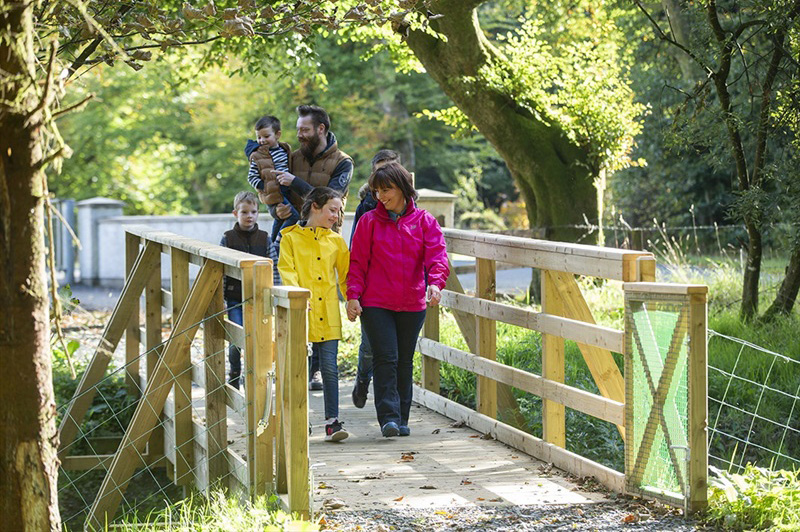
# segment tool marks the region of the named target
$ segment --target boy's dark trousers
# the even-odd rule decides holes
[[[241,377],[241,356],[240,349],[231,341],[228,348],[229,372],[229,377],[228,382],[232,387],[240,389],[240,382],[243,384]],[[226,305],[228,312],[228,316],[229,320],[241,326],[243,325],[243,315],[242,306],[240,301],[232,301],[226,300]]]

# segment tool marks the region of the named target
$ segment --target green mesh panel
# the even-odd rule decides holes
[[[626,333],[627,353],[625,359],[626,409],[626,488],[629,492],[656,497],[670,503],[682,505],[687,492],[688,428],[688,331],[689,301],[683,296],[629,293],[626,297]]]

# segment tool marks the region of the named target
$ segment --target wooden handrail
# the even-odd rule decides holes
[[[165,231],[152,229],[146,226],[136,225],[125,226],[125,231],[146,240],[158,243],[173,249],[177,249],[198,257],[212,260],[229,267],[223,273],[234,278],[241,279],[240,269],[259,261],[271,261],[265,258],[259,257],[243,252],[223,247]]]
[[[529,267],[631,282],[639,280],[639,265],[637,261],[642,258],[654,260],[652,253],[633,250],[625,250],[587,245],[558,242],[463,230],[443,228],[449,253],[466,255],[482,259],[489,259]]]

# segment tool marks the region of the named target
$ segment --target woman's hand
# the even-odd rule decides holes
[[[359,301],[357,299],[348,300],[346,307],[348,319],[352,322],[354,322],[356,318],[362,314],[362,308]]]
[[[430,306],[434,306],[438,305],[441,299],[441,291],[437,286],[433,285],[429,285],[427,289],[426,297],[426,301],[428,302]]]

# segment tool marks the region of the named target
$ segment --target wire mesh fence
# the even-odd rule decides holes
[[[709,330],[709,463],[719,469],[740,472],[749,463],[763,467],[792,470],[800,467],[800,360],[770,350],[746,341]]]
[[[626,294],[626,315],[631,333],[631,343],[626,361],[626,403],[631,406],[626,411],[626,436],[629,442],[626,446],[626,489],[632,492],[661,496],[681,505],[689,494],[688,452],[691,439],[689,421],[690,356],[689,341],[690,306],[686,297],[658,294]]]
[[[224,376],[215,382],[206,379],[202,390],[196,383],[191,386],[192,397],[182,401],[184,407],[175,409],[174,393],[179,393],[177,386],[166,407],[167,415],[160,416],[154,431],[141,437],[151,437],[143,452],[136,452],[137,469],[129,481],[111,486],[122,498],[120,507],[116,514],[116,519],[141,519],[151,512],[183,498],[185,494],[183,487],[193,485],[201,488],[208,484],[208,464],[216,459],[227,459],[230,443],[233,451],[243,457],[246,450],[247,426],[243,418],[231,409],[220,419],[208,424],[206,417],[205,396],[226,389],[227,383]],[[135,441],[125,442],[122,438],[141,399],[129,395],[125,376],[129,367],[140,363],[144,365],[149,355],[162,351],[168,341],[162,341],[133,360],[117,363],[88,393],[94,394],[94,400],[84,419],[78,420],[79,432],[74,441],[62,449],[62,464],[58,491],[63,523],[68,527],[82,527],[104,479],[108,473],[121,441],[134,450]],[[229,417],[238,433],[228,435],[226,441],[214,442],[215,453],[206,453],[176,478],[173,462],[182,454],[195,456],[195,445],[217,437],[220,424],[228,425]],[[228,348],[224,343],[221,349],[210,353],[204,350],[202,333],[197,333],[190,347],[192,364],[178,372],[170,372],[171,378],[162,386],[172,386],[176,379],[193,371],[193,366],[202,366],[211,359],[225,356]],[[193,437],[179,443],[168,434],[174,430],[173,419],[189,411],[193,422]],[[221,326],[227,310],[206,317],[184,330],[176,332],[175,337],[214,320]],[[239,485],[235,469],[231,467],[224,476],[215,480],[215,485],[227,487]],[[68,402],[58,409],[59,420],[65,415],[69,406]],[[144,397],[144,388],[134,379],[140,397]],[[157,411],[162,408],[157,405],[152,406]],[[171,444],[164,448],[164,440]],[[233,343],[229,336],[226,343]]]

